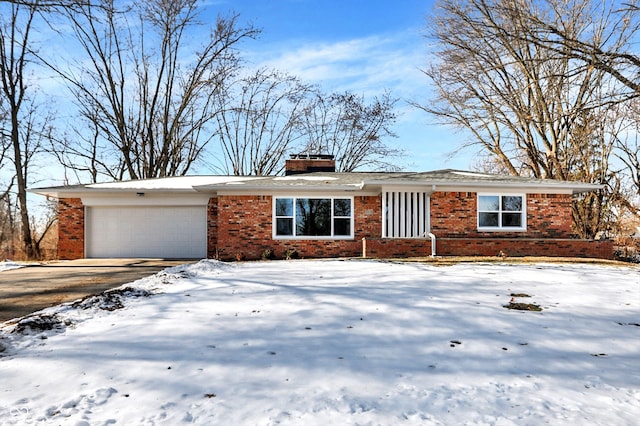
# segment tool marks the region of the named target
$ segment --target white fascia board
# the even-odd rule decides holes
[[[380,184],[384,191],[415,191],[419,189],[426,192],[477,192],[488,191],[515,192],[559,194],[574,194],[602,189],[602,185],[567,182],[561,182],[549,184],[539,183],[478,182],[454,184],[450,182],[406,182],[389,184],[389,182],[375,182],[376,185]],[[373,182],[367,182],[367,185],[374,184]]]
[[[360,191],[356,192],[352,191],[329,191],[325,189],[324,191],[299,191],[272,191],[261,195],[271,196],[276,197],[328,197],[326,198],[335,197],[346,197],[369,196],[377,196],[381,193],[377,192],[372,192]]]
[[[170,195],[195,195],[200,194],[192,189],[158,189],[138,188],[116,189],[94,189],[85,187],[77,188],[79,187],[69,188],[61,187],[55,188],[41,188],[29,189],[28,192],[45,196],[51,198],[72,198],[95,197],[126,197],[130,195],[135,195],[139,193],[149,194]]]
[[[80,197],[84,206],[101,206],[105,207],[112,206],[207,206],[210,198],[210,194],[185,193],[146,191],[138,194],[134,192],[101,194],[91,193],[82,194]]]
[[[218,195],[269,195],[277,193],[295,194],[318,193],[326,193],[360,195],[375,194],[375,191],[362,191],[362,186],[346,185],[325,186],[303,185],[298,186],[245,186],[234,188],[224,187],[226,188],[219,188],[214,192]]]
[[[67,191],[56,188],[35,188],[33,189],[27,189],[27,192],[34,194],[40,195],[44,196],[48,198],[57,198],[55,199],[64,198],[80,198],[85,192],[76,189]]]

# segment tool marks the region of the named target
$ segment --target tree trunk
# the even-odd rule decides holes
[[[30,221],[27,203],[26,188],[27,188],[24,170],[23,171],[22,154],[20,144],[18,113],[17,107],[12,109],[12,127],[11,136],[14,149],[14,160],[18,195],[18,202],[20,214],[22,242],[27,258],[32,259],[38,258],[34,248],[31,232]]]

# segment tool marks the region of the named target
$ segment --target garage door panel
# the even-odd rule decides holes
[[[162,207],[87,207],[87,257],[148,257],[171,258],[206,258],[207,235],[206,228],[206,206]]]

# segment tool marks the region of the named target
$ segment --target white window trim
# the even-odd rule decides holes
[[[522,193],[514,193],[503,192],[499,193],[477,193],[476,214],[477,231],[488,232],[527,232],[527,201],[526,194]],[[496,196],[501,198],[505,196],[517,196],[522,197],[522,208],[521,212],[522,218],[522,227],[504,227],[500,226],[496,227],[480,227],[480,212],[479,205],[481,196]],[[504,211],[498,210],[500,223],[502,219],[501,213]],[[502,204],[500,201],[500,207]]]
[[[354,220],[354,196],[325,196],[321,195],[295,196],[280,195],[272,197],[272,238],[275,240],[349,240],[354,238],[354,229],[355,225]],[[296,203],[295,199],[330,199],[332,203],[331,236],[313,236],[281,235],[277,235],[276,216],[276,199],[294,199],[293,205],[294,209],[293,218],[293,228],[295,233],[296,226],[295,209]],[[333,203],[335,199],[346,199],[350,200],[351,206],[349,220],[350,218],[350,235],[342,235],[334,236],[334,218],[336,218],[333,214]],[[337,216],[337,218],[346,218],[348,216]]]

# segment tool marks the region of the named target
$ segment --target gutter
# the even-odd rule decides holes
[[[575,194],[602,189],[605,185],[582,183],[574,183],[562,181],[558,181],[558,183],[539,183],[525,182],[521,183],[515,182],[472,182],[438,181],[420,182],[414,181],[410,182],[406,181],[402,182],[376,181],[365,181],[365,185],[379,186],[387,188],[396,187],[402,188],[413,187],[429,187],[434,191],[437,186],[441,192],[448,190],[453,191],[464,192],[466,188],[475,190],[485,188],[492,188],[511,189],[515,190],[524,189],[534,190],[541,193],[548,192],[554,193],[560,190],[569,191],[573,194]]]

